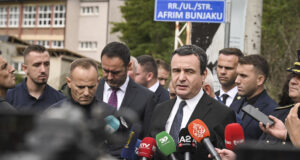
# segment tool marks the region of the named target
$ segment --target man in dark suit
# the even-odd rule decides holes
[[[144,55],[137,57],[138,65],[136,73],[135,82],[147,88],[153,92],[154,92],[157,98],[158,103],[160,103],[170,99],[168,91],[165,89],[163,87],[159,82],[157,78],[157,66],[155,60],[149,55]]]
[[[258,122],[245,113],[241,109],[242,107],[248,104],[252,105],[268,116],[278,105],[267,93],[264,87],[264,84],[267,78],[269,73],[269,69],[268,62],[260,55],[251,55],[240,58],[239,63],[237,69],[237,77],[235,81],[237,85],[238,89],[238,94],[244,97],[239,100],[234,102],[231,106],[232,109],[236,111],[242,120],[242,124],[244,129],[245,137],[246,140],[258,140],[262,132],[259,127]]]
[[[131,65],[130,60],[130,53],[129,49],[125,44],[117,42],[111,42],[104,47],[101,54],[101,62],[103,77],[100,81],[96,93],[96,97],[99,101],[103,101],[115,107],[119,111],[120,109],[125,110],[129,110],[135,114],[140,123],[142,123],[144,129],[148,129],[149,123],[153,109],[156,103],[156,98],[154,94],[146,88],[145,88],[140,85],[135,83],[127,74],[128,69]],[[132,115],[122,115],[126,118],[127,117],[132,118]],[[130,121],[127,121],[126,123],[130,129]]]
[[[155,137],[159,132],[164,131],[168,132],[174,139],[177,143],[178,139],[179,130],[186,127],[192,121],[196,119],[200,119],[208,126],[210,133],[210,139],[215,147],[224,147],[224,129],[226,125],[235,121],[235,113],[230,108],[226,107],[206,94],[202,89],[203,83],[207,74],[206,66],[207,64],[207,57],[205,51],[199,47],[194,45],[187,45],[179,48],[173,52],[171,60],[171,79],[176,91],[177,97],[174,99],[166,101],[156,106],[152,116],[149,135]],[[197,151],[192,155],[192,159],[208,159],[208,152],[203,144],[198,144]],[[167,159],[158,153],[156,159]],[[181,154],[174,155],[179,159],[183,159]]]
[[[237,69],[238,61],[240,57],[243,57],[243,54],[239,49],[235,48],[225,48],[221,50],[220,49],[217,64],[217,69],[216,69],[219,82],[220,82],[221,86],[220,90],[215,93],[218,100],[223,103],[227,106],[231,106],[232,102],[238,99],[237,93],[238,91],[235,82],[235,80],[237,76],[236,69]]]

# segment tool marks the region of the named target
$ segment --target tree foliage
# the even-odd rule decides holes
[[[116,32],[120,31],[122,34],[120,40],[126,43],[129,47],[131,51],[131,55],[136,56],[147,54],[147,55],[151,55],[156,58],[160,58],[169,61],[170,54],[172,53],[174,44],[174,32],[175,26],[174,22],[154,22],[154,0],[126,0],[125,5],[121,7],[121,11],[125,22],[113,23],[114,25],[112,32]]]
[[[268,90],[275,99],[280,92],[287,75],[286,68],[291,67],[296,60],[297,62],[297,49],[300,49],[300,0],[263,0],[263,14],[262,37],[262,55],[268,60],[270,67],[270,76],[267,85]]]

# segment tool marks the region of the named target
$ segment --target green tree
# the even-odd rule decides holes
[[[291,67],[296,60],[297,62],[297,49],[300,49],[300,0],[263,0],[263,14],[262,37],[262,55],[268,60],[270,67],[270,77],[267,84],[267,88],[270,92],[273,98],[277,98],[280,92],[287,75],[286,68]]]
[[[126,43],[129,47],[131,51],[131,55],[136,56],[147,54],[147,55],[151,55],[155,58],[160,58],[168,62],[169,62],[169,57],[173,50],[174,46],[174,38],[175,22],[158,22],[154,21],[154,0],[126,0],[125,5],[121,7],[121,11],[125,22],[113,23],[114,25],[112,32],[116,32],[120,31],[122,34],[120,40]]]

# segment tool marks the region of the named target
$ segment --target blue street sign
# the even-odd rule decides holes
[[[155,3],[155,13],[154,20],[157,21],[173,21],[192,22],[196,22],[217,23],[221,23],[225,21],[225,0],[156,0]]]

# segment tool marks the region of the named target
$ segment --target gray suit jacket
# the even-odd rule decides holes
[[[227,124],[232,123],[236,121],[234,111],[220,103],[214,99],[210,97],[205,93],[202,98],[201,98],[191,116],[189,120],[187,125],[192,121],[196,119],[200,119],[206,124],[209,129],[210,133],[210,139],[212,143],[215,147],[219,147],[224,148],[224,130]],[[164,102],[158,105],[153,112],[153,115],[151,120],[150,129],[148,135],[155,138],[156,134],[162,131],[165,131],[165,126],[174,105],[177,99],[173,99]],[[203,144],[198,144],[196,153],[192,154],[192,159],[209,159],[207,150]],[[161,153],[157,153],[155,159],[166,159],[166,157],[163,157]],[[176,153],[175,156],[179,159],[183,159],[182,155]]]

